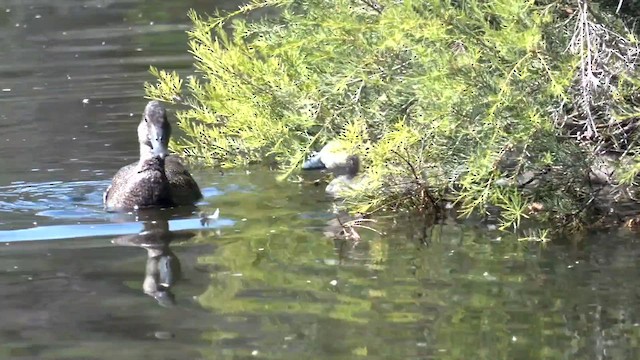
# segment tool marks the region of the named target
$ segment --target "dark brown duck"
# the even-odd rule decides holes
[[[127,210],[139,208],[158,206],[162,207],[188,205],[192,205],[202,197],[199,187],[191,175],[182,164],[177,156],[169,155],[168,150],[168,145],[171,133],[171,127],[167,119],[166,110],[158,101],[150,101],[145,108],[144,113],[137,130],[140,149],[140,159],[136,162],[123,167],[114,176],[111,184],[104,193],[104,205],[107,210]]]

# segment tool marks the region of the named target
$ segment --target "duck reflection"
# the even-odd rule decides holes
[[[179,259],[173,252],[170,247],[170,243],[177,240],[186,241],[193,237],[196,234],[189,232],[188,233],[182,232],[178,233],[169,231],[168,220],[144,221],[144,230],[138,234],[122,236],[112,240],[112,243],[122,246],[134,246],[144,248],[147,252],[147,258],[145,270],[145,277],[142,286],[144,293],[152,297],[157,301],[159,305],[167,307],[175,305],[175,297],[171,290],[172,286],[181,279],[181,267]]]

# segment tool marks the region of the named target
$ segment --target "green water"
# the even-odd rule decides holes
[[[147,214],[137,231],[154,229],[166,219],[170,230],[154,235],[95,236],[44,241],[18,241],[4,244],[0,253],[0,340],[0,352],[4,357],[50,359],[129,359],[310,358],[469,359],[549,359],[636,358],[639,329],[637,318],[637,240],[628,232],[595,234],[580,244],[547,245],[522,243],[473,223],[459,224],[452,220],[432,226],[413,218],[379,218],[373,226],[384,235],[361,229],[359,242],[328,236],[337,232],[330,204],[319,187],[277,182],[275,172],[253,169],[222,174],[215,171],[197,170],[196,177],[209,194],[199,208],[208,213],[219,207],[220,218],[202,226],[198,214]],[[168,288],[173,301],[154,298],[142,288],[154,265],[149,259],[162,253],[178,260],[171,270],[176,279]],[[93,221],[95,229],[136,222],[133,214]]]

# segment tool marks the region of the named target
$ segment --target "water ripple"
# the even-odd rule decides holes
[[[110,180],[99,180],[95,181],[70,181],[30,182],[18,181],[6,186],[0,186],[0,213],[2,217],[0,224],[0,242],[46,240],[101,236],[132,234],[141,230],[141,221],[148,220],[147,217],[169,219],[172,230],[201,229],[200,219],[196,214],[199,210],[178,208],[153,214],[108,213],[103,209],[102,194],[109,184]],[[217,196],[223,193],[213,187],[204,187],[202,190],[206,199]],[[234,223],[230,220],[220,220],[206,227],[230,226]],[[207,205],[206,200],[198,205]]]
[[[101,208],[102,197],[102,193],[109,183],[108,179],[103,181],[84,181],[68,182],[56,181],[41,183],[26,183],[14,184],[6,186],[0,186],[0,212],[5,212],[9,213],[27,210],[36,212],[46,212],[51,210],[68,209],[74,212],[80,212],[93,209]]]

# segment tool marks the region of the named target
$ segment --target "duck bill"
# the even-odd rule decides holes
[[[320,154],[317,154],[312,157],[303,163],[302,168],[304,170],[317,170],[326,169],[326,168],[325,164],[321,161],[321,157]]]
[[[169,154],[168,148],[166,142],[164,141],[165,137],[162,130],[156,130],[155,136],[151,136],[151,141],[150,139],[152,150],[152,154],[156,157],[163,159]]]
[[[153,155],[162,159],[166,158],[167,157],[169,153],[167,147],[159,142],[156,142],[158,143],[152,141],[153,151]]]

